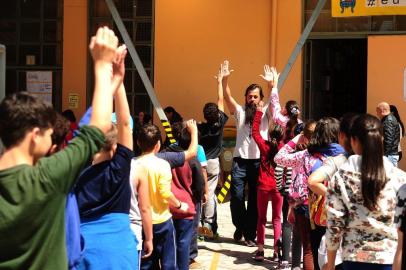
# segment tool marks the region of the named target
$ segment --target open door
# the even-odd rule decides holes
[[[324,116],[332,116],[338,118],[347,112],[362,113],[366,112],[367,70],[367,39],[316,39],[307,41],[305,48],[304,87],[304,118],[308,119],[311,118],[316,120]]]

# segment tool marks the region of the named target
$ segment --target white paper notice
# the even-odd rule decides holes
[[[26,74],[26,81],[27,91],[41,99],[52,104],[52,71],[28,71]]]

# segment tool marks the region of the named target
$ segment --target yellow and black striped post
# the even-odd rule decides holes
[[[164,128],[167,138],[168,138],[170,143],[172,144],[176,142],[176,141],[172,133],[172,130],[170,124],[167,120],[161,120],[161,122]]]
[[[229,174],[224,183],[223,186],[220,191],[218,195],[217,194],[217,199],[219,203],[223,203],[227,195],[229,190],[230,190],[231,184],[231,174]]]

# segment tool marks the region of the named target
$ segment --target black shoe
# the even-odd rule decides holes
[[[251,247],[257,246],[256,245],[256,243],[254,241],[250,240],[246,240],[245,242],[246,246]]]
[[[234,240],[237,242],[241,241],[241,240],[243,236],[243,235],[242,231],[241,231],[237,229],[236,229],[233,236]]]
[[[254,258],[255,261],[262,262],[264,259],[264,251],[261,251],[257,250]]]

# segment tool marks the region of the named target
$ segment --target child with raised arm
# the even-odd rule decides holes
[[[80,269],[138,269],[138,255],[136,251],[137,240],[131,230],[129,217],[131,194],[131,188],[129,180],[133,151],[132,130],[130,112],[123,83],[125,69],[124,62],[126,51],[125,45],[118,47],[117,58],[113,65],[113,82],[118,88],[115,97],[115,106],[116,112],[112,118],[113,126],[106,136],[106,142],[98,153],[93,157],[92,165],[84,170],[78,178],[75,189],[81,220],[81,229],[85,242],[84,258],[79,268]]]
[[[90,157],[97,152],[104,141],[104,133],[108,131],[111,125],[112,99],[114,92],[111,83],[112,63],[116,53],[118,39],[110,29],[106,28],[99,28],[96,35],[91,40],[90,47],[95,69],[95,89],[92,103],[94,110],[89,126],[82,127],[78,136],[63,150],[47,158],[43,158],[48,152],[52,144],[51,137],[55,120],[55,112],[51,106],[26,93],[17,93],[4,99],[0,105],[0,137],[5,147],[5,152],[0,158],[0,269],[35,269],[42,270],[67,269],[67,260],[65,242],[65,222],[64,218],[66,198],[79,172]]]
[[[277,189],[274,173],[274,169],[276,164],[273,160],[278,151],[282,146],[283,130],[281,126],[275,125],[269,132],[269,140],[264,140],[261,135],[259,129],[260,123],[262,116],[262,102],[260,102],[257,107],[252,129],[252,135],[260,150],[260,164],[257,194],[258,220],[257,223],[257,244],[258,248],[255,255],[255,260],[260,261],[264,260],[265,227],[267,220],[266,214],[267,214],[268,201],[271,200],[272,204],[272,223],[274,230],[274,254],[280,253],[280,248],[277,243],[281,233],[281,219],[283,198]]]

